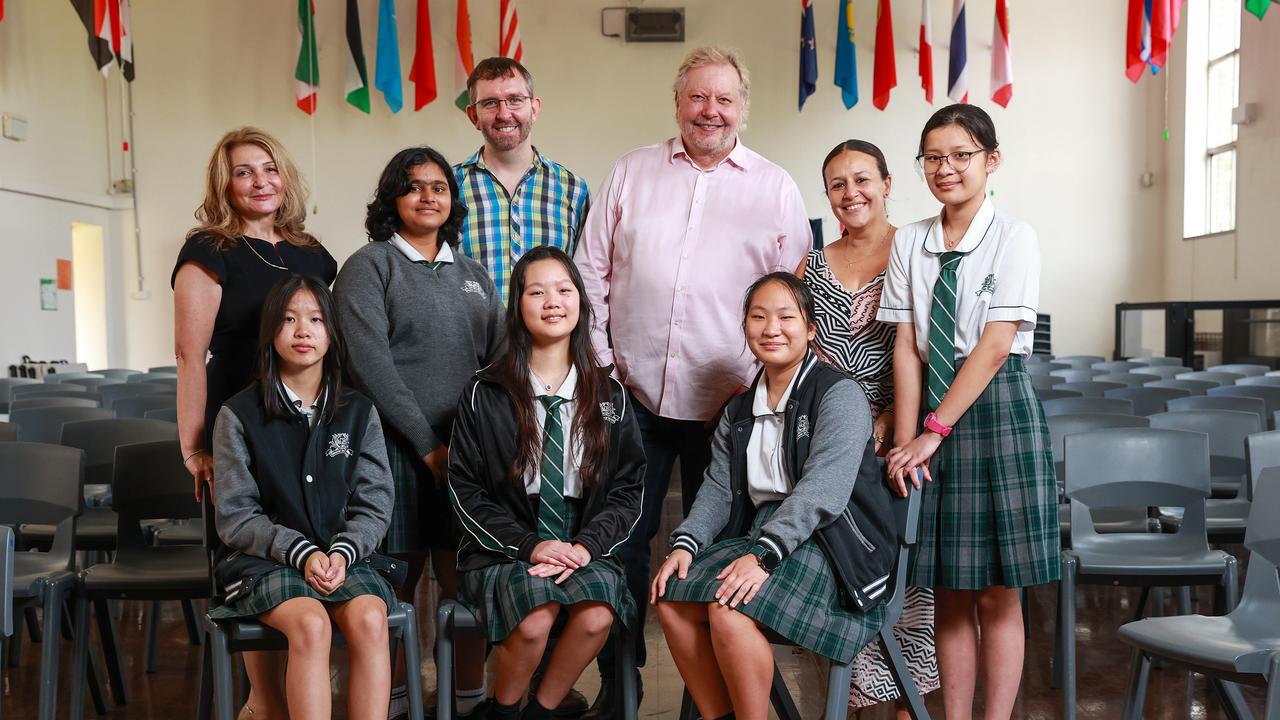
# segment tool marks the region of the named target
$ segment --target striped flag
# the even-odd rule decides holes
[[[499,35],[500,41],[499,56],[513,59],[518,62],[522,62],[523,50],[520,33],[518,12],[516,6],[516,0],[501,0],[500,9],[500,30]]]
[[[959,103],[968,103],[966,30],[965,21],[965,0],[953,0],[953,19],[950,37],[950,49],[948,75],[948,97]]]
[[[455,58],[455,104],[460,110],[464,110],[470,103],[467,91],[467,81],[474,69],[474,64],[472,51],[470,22],[468,4],[468,0],[457,0],[456,28],[455,32],[457,48],[457,54]]]
[[[433,101],[438,95],[435,72],[434,57],[429,10],[429,0],[418,0],[418,7],[415,52],[409,76],[409,80],[415,84],[415,112],[423,107]]]
[[[366,60],[363,52],[361,27],[357,0],[346,0],[346,23],[345,30],[348,49],[346,68],[345,98],[346,102],[367,114],[371,113],[371,105]]]
[[[1245,7],[1247,11],[1257,16],[1259,20],[1263,19],[1268,7],[1272,4],[1272,0],[1245,0]],[[0,8],[0,15],[2,15],[2,8]]]
[[[108,0],[108,2],[118,2],[118,42],[114,46],[116,57],[126,81],[132,82],[135,77],[133,58],[131,14],[129,0]]]
[[[801,111],[807,99],[815,92],[818,73],[817,67],[816,44],[814,21],[814,13],[811,0],[801,0],[802,8],[802,15],[800,45],[799,87],[798,102]]]
[[[859,100],[856,57],[856,41],[854,21],[854,11],[852,0],[840,0],[838,16],[838,28],[836,38],[836,54],[834,75],[834,83],[841,88],[842,101],[847,109],[853,108]]]
[[[298,0],[298,28],[300,40],[300,46],[298,58],[295,68],[296,94],[296,106],[309,115],[314,113],[317,107],[317,97],[319,81],[318,59],[314,21],[314,6],[310,0]]]
[[[920,53],[919,58],[919,72],[926,101],[932,105],[934,88],[933,73],[933,55],[931,25],[930,0],[922,0],[921,23],[919,34]]]
[[[873,81],[873,105],[882,111],[887,107],[891,89],[896,86],[896,66],[890,0],[879,0],[877,12],[875,59]]]
[[[403,92],[398,39],[394,0],[380,0],[374,85],[383,95],[385,101],[393,113],[398,113],[403,105]]]
[[[110,30],[105,31],[108,39],[104,39],[102,28],[104,21],[109,21],[109,15],[106,11],[106,0],[70,0],[87,33],[88,49],[98,69],[107,77],[114,55],[110,39]]]
[[[1140,79],[1143,69],[1149,67],[1153,74],[1158,73],[1167,60],[1169,46],[1180,15],[1180,2],[1176,0],[1129,0],[1126,41],[1126,76],[1135,84]]]
[[[1012,56],[1007,4],[1007,0],[996,0],[996,9],[993,30],[993,51],[991,69],[992,100],[1003,107],[1007,107],[1013,95],[1013,81]]]

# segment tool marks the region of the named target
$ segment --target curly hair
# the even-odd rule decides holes
[[[282,183],[282,203],[275,213],[274,224],[277,233],[290,244],[301,247],[319,247],[319,241],[304,230],[308,190],[304,180],[282,144],[274,137],[258,128],[246,126],[229,131],[219,140],[209,161],[203,201],[194,214],[200,224],[188,232],[187,239],[199,236],[207,238],[217,250],[235,246],[243,229],[243,220],[231,203],[230,190],[233,169],[231,155],[235,147],[246,144],[255,145],[267,153],[273,160]]]
[[[365,226],[370,241],[387,241],[402,228],[403,224],[396,206],[396,200],[409,192],[411,187],[410,175],[412,168],[429,163],[437,166],[446,178],[451,196],[451,209],[448,217],[439,230],[438,240],[456,246],[468,210],[461,200],[458,182],[451,166],[441,153],[429,146],[407,148],[396,153],[383,170],[372,200],[367,206]]]

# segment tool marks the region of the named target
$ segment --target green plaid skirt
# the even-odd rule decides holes
[[[929,464],[934,482],[925,484],[918,546],[913,554],[910,581],[915,586],[977,591],[991,586],[1026,587],[1058,580],[1060,547],[1056,484],[1050,437],[1043,411],[1021,358],[1012,355],[941,445]]]
[[[394,484],[394,507],[382,551],[389,554],[414,553],[433,549],[457,552],[459,537],[455,517],[446,488],[437,488],[434,477],[410,443],[384,422],[384,427],[389,465]],[[436,429],[442,440],[448,439]]]
[[[824,554],[813,540],[807,540],[780,562],[749,604],[739,604],[736,609],[796,645],[838,662],[849,662],[865,646],[875,638],[884,621],[885,607],[882,603],[866,613],[848,611],[840,605],[836,582]],[[760,529],[780,503],[768,503],[759,507],[750,537],[734,538],[717,543],[700,552],[695,558],[684,581],[673,576],[668,582],[663,601],[712,603],[721,582],[715,578],[727,565],[748,552],[758,536]]]
[[[222,619],[258,616],[293,598],[308,597],[327,603],[339,603],[351,600],[361,595],[374,595],[383,599],[389,609],[396,607],[397,600],[391,587],[372,567],[365,563],[358,563],[349,570],[345,583],[328,596],[321,595],[307,584],[301,572],[292,567],[281,567],[255,579],[249,593],[229,605],[212,605],[209,611],[210,616],[216,619]]]

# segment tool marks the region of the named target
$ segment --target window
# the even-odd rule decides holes
[[[1237,128],[1231,118],[1239,100],[1240,0],[1209,0],[1187,4],[1187,58],[1185,174],[1184,195],[1184,237],[1188,238],[1234,231],[1236,204],[1236,150]]]

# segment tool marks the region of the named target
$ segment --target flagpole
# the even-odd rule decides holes
[[[137,273],[136,279],[137,287],[137,293],[140,297],[145,293],[142,252],[142,244],[135,155],[137,149],[134,132],[134,107],[132,93],[132,82],[126,82],[127,89],[128,109],[127,117],[128,121],[129,150],[126,154],[128,158],[130,185],[130,190],[132,198],[132,209],[134,224],[134,239]]]

